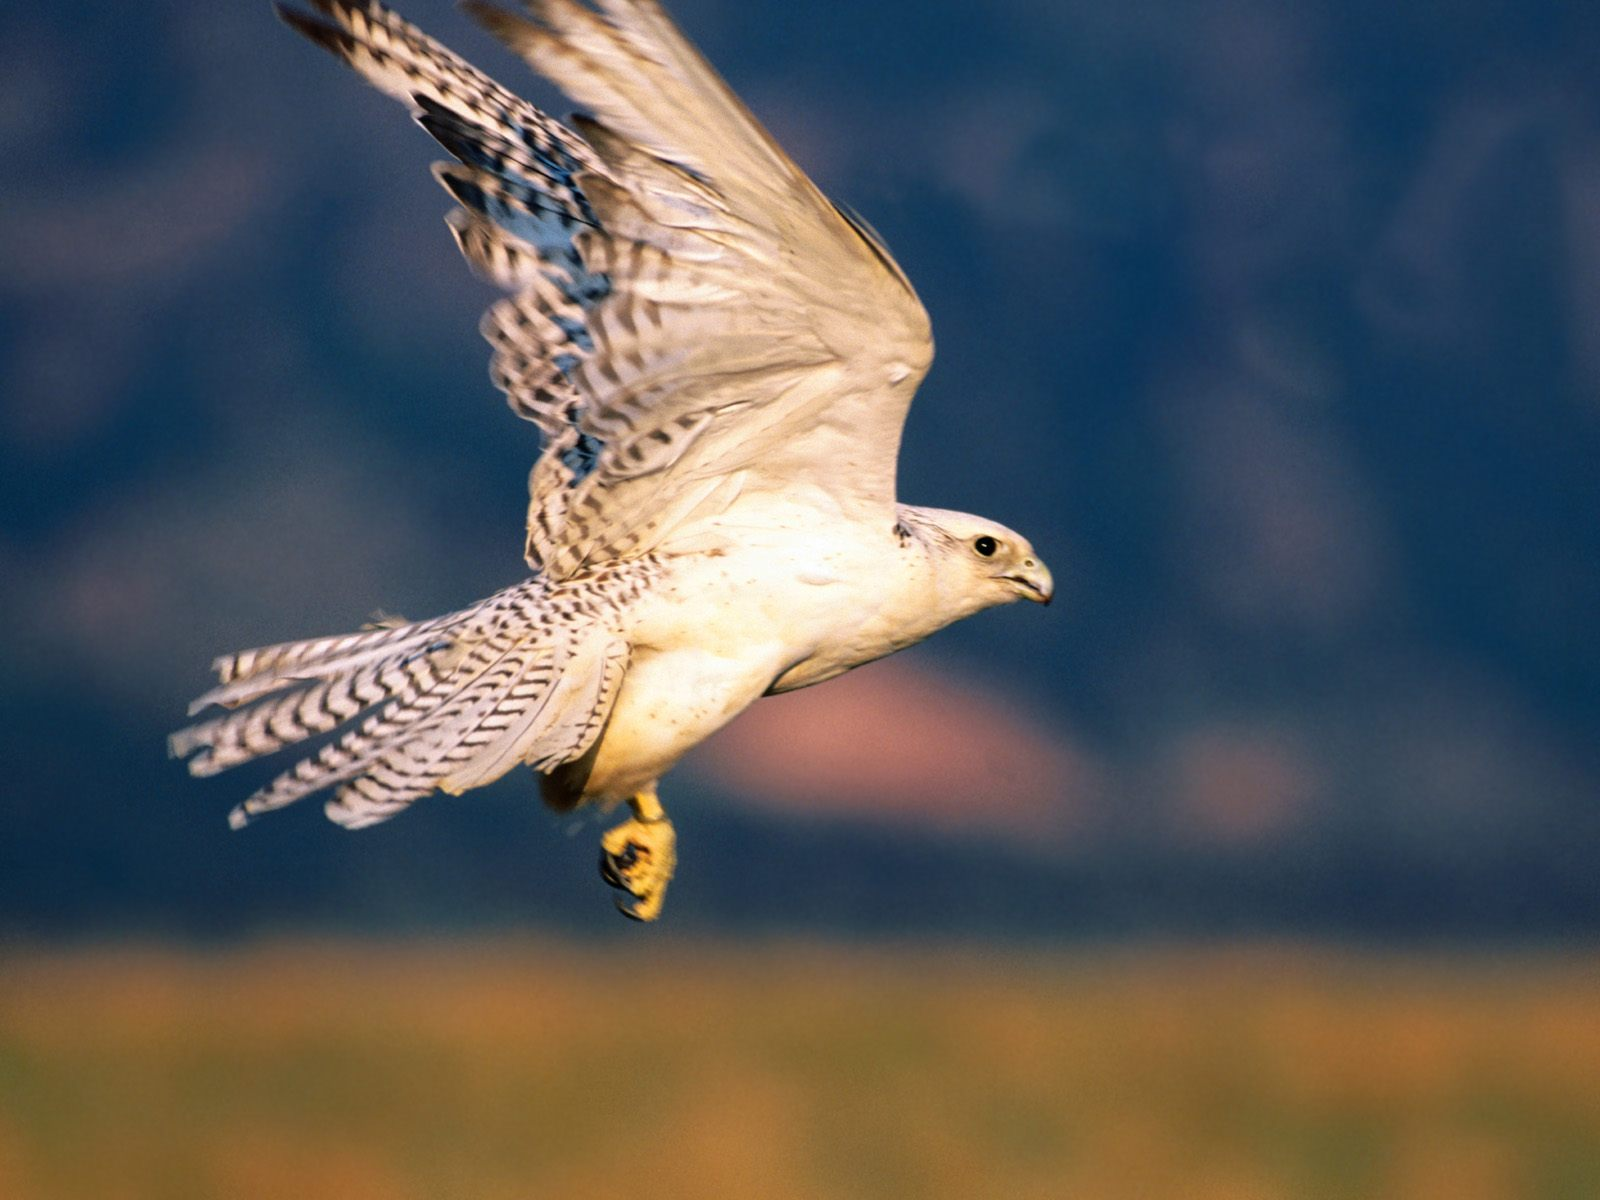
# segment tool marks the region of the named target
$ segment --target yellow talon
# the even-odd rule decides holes
[[[607,883],[633,897],[633,904],[619,899],[616,906],[627,917],[646,922],[655,920],[661,912],[667,887],[673,876],[676,864],[675,831],[653,790],[638,794],[628,802],[635,816],[602,835],[601,874]]]

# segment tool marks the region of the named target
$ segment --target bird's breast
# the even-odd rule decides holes
[[[621,799],[652,783],[693,747],[719,729],[760,696],[819,683],[926,636],[897,609],[905,603],[894,587],[893,567],[834,540],[769,551],[758,546],[712,555],[685,556],[638,603],[631,635],[632,659],[584,789],[584,798]]]

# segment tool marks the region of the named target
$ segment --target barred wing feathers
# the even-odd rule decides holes
[[[773,492],[812,503],[838,518],[892,522],[899,430],[933,351],[925,311],[881,242],[826,200],[652,0],[533,0],[524,16],[469,1],[471,14],[591,113],[569,130],[511,94],[371,0],[316,0],[321,19],[288,12],[285,18],[411,107],[419,123],[457,159],[435,173],[461,206],[448,220],[472,266],[516,294],[490,308],[482,327],[493,348],[491,374],[517,413],[537,422],[547,441],[530,477],[528,562],[554,579],[691,540],[743,499]]]
[[[847,519],[892,521],[897,450],[906,410],[932,355],[926,313],[881,244],[839,212],[792,162],[652,0],[602,0],[598,12],[572,0],[534,0],[526,18],[474,2],[468,9],[532,65],[595,115],[577,126],[608,169],[578,177],[598,223],[577,233],[576,245],[589,270],[610,279],[609,291],[587,314],[593,348],[573,369],[572,382],[585,401],[580,427],[601,447],[594,469],[570,485],[560,520],[540,529],[539,493],[557,490],[548,455],[535,471],[530,534],[541,559],[563,571],[691,538],[700,522],[753,493],[805,494]]]
[[[580,173],[603,174],[606,168],[580,136],[512,93],[374,0],[312,0],[313,14],[278,5],[284,22],[345,62],[381,91],[407,104],[416,122],[456,159],[434,166],[435,178],[460,204],[446,220],[468,264],[491,282],[516,294],[490,307],[480,327],[492,347],[491,376],[516,414],[538,425],[553,472],[573,479],[584,466],[588,446],[575,424],[583,402],[565,374],[586,348],[585,311],[605,290],[607,282],[587,271],[573,244],[574,233],[595,223],[594,215],[576,181]],[[558,520],[564,505],[564,491],[557,487],[550,498]],[[531,566],[544,565],[530,554]]]

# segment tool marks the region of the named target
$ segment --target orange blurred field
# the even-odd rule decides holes
[[[0,1197],[33,1198],[299,1198],[876,1197],[1291,1198],[1444,1197],[1471,1200],[1600,1197],[1600,965],[1593,957],[1400,958],[1274,948],[1053,953],[796,945],[667,947],[630,937],[592,949],[529,941],[443,945],[281,944],[217,954],[149,949],[11,953],[0,959]]]

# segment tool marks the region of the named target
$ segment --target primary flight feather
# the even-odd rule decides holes
[[[392,96],[454,157],[434,174],[459,205],[447,221],[470,265],[510,293],[483,316],[493,378],[515,412],[540,427],[544,447],[531,473],[526,553],[532,577],[451,616],[232,654],[216,661],[220,684],[190,708],[226,710],[172,736],[171,747],[195,775],[209,775],[324,732],[344,731],[234,809],[234,825],[331,786],[327,815],[350,828],[376,823],[435,790],[458,793],[493,781],[521,762],[534,767],[551,806],[628,802],[633,817],[602,837],[602,875],[628,897],[618,907],[641,920],[657,917],[676,861],[673,831],[656,795],[657,781],[682,755],[762,695],[814,684],[916,642],[955,620],[1019,597],[1048,603],[1052,579],[1023,537],[982,517],[896,503],[895,470],[903,421],[933,354],[927,316],[904,274],[874,233],[827,201],[652,0],[532,0],[521,14],[470,1],[467,11],[589,112],[563,126],[373,1],[314,0],[314,13],[279,8],[284,19]]]

